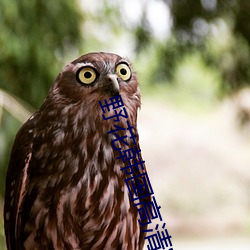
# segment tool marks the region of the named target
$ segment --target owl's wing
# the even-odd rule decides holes
[[[17,134],[12,150],[6,178],[5,200],[4,211],[5,230],[7,249],[19,249],[18,239],[19,237],[18,233],[18,229],[20,225],[20,215],[22,212],[21,208],[26,192],[29,181],[29,166],[32,155],[32,130],[30,130],[30,122],[26,122]]]

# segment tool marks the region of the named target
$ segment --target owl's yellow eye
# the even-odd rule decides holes
[[[126,63],[121,63],[117,65],[116,70],[117,74],[125,81],[129,80],[131,76],[131,71],[129,67]]]
[[[89,67],[84,67],[80,69],[79,69],[77,73],[77,77],[80,82],[84,84],[91,84],[96,80],[97,76],[96,72],[93,68]]]

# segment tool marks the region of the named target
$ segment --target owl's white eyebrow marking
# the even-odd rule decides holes
[[[81,62],[79,63],[78,63],[73,66],[73,70],[76,71],[80,68],[82,67],[91,66],[89,67],[94,67],[94,65],[92,63],[88,62]]]
[[[63,72],[68,71],[70,68],[75,74],[76,72],[79,68],[88,66],[93,67],[95,66],[91,63],[89,62],[81,62],[76,64],[70,63],[64,67],[65,68],[61,71]]]
[[[120,59],[119,62],[120,63],[125,63],[130,64],[129,61],[129,59],[125,57],[124,57]]]

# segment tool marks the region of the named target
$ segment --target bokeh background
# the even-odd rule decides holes
[[[5,249],[3,222],[3,201],[6,170],[8,163],[10,151],[16,132],[34,110],[40,106],[55,78],[63,66],[82,54],[92,51],[114,52],[129,58],[133,62],[139,78],[142,95],[142,108],[139,114],[139,128],[141,148],[158,204],[161,205],[161,213],[172,239],[174,249],[249,249],[250,243],[250,89],[250,2],[245,0],[177,0],[127,0],[123,1],[107,0],[102,1],[94,0],[49,1],[35,0],[0,0],[0,172],[0,250]]]

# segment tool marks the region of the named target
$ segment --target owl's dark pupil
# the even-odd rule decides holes
[[[92,74],[91,72],[85,72],[84,75],[84,77],[88,79],[91,78]]]
[[[120,72],[122,75],[126,75],[127,74],[127,70],[123,68],[120,70]]]

